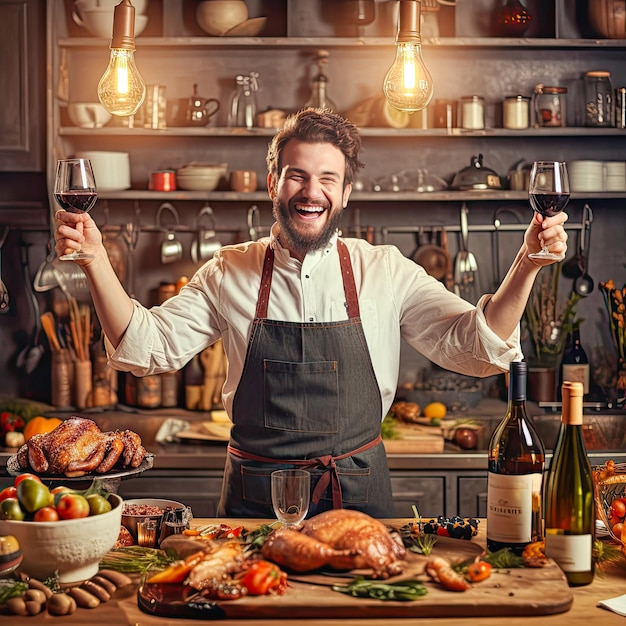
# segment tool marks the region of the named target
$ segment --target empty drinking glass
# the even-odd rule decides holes
[[[288,526],[296,525],[303,521],[308,511],[310,498],[310,474],[307,470],[297,469],[286,469],[272,472],[271,477],[271,490],[273,509],[278,520]]]

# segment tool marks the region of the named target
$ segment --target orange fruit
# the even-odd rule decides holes
[[[36,416],[27,422],[24,428],[24,437],[27,442],[34,434],[42,434],[49,433],[62,423],[62,420],[55,418],[48,418],[41,416]]]

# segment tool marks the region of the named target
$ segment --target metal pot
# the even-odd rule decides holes
[[[457,190],[473,190],[502,189],[502,183],[499,175],[493,170],[483,166],[483,154],[476,156],[472,156],[471,161],[469,166],[462,169],[454,176],[451,187]]]

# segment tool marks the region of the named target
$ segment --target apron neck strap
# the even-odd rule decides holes
[[[337,245],[348,314],[349,319],[360,318],[360,311],[357,294],[352,265],[347,247],[345,243],[337,238]],[[272,247],[268,245],[266,249],[258,298],[255,316],[256,319],[266,319],[268,311],[269,298],[271,287],[274,259],[274,251]]]

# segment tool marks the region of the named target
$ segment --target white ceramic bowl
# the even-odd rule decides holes
[[[72,103],[68,105],[68,114],[73,124],[78,127],[85,128],[100,128],[105,125],[111,120],[112,116],[98,101],[93,103]]]
[[[119,535],[123,502],[121,497],[116,494],[110,494],[109,499],[112,505],[112,510],[104,514],[78,519],[47,522],[0,520],[0,535],[13,535],[18,539],[23,555],[23,560],[19,570],[42,581],[58,571],[60,584],[70,584],[80,582],[90,578],[97,573],[100,562],[107,552],[113,548]]]
[[[75,10],[72,14],[72,18],[78,25],[83,27],[90,32],[93,36],[110,39],[112,36],[114,11],[109,9],[94,8],[92,9],[86,9],[81,11],[80,16]],[[144,15],[139,15],[135,14],[135,26],[134,35],[139,36],[147,26],[148,21],[148,17]]]
[[[198,5],[196,11],[196,19],[201,29],[210,35],[217,36],[221,36],[234,27],[248,19],[248,10],[247,6],[243,0],[206,0]]]
[[[198,163],[191,164],[177,170],[176,177],[178,187],[183,190],[206,191],[211,191],[215,190],[226,173],[227,167],[227,163]]]
[[[100,151],[82,151],[75,154],[76,158],[84,158],[90,160],[94,173],[96,184],[98,191],[118,191],[127,189],[131,187],[130,174],[130,167],[129,154],[124,152]]]
[[[120,2],[120,0],[75,0],[74,4],[80,13],[84,10],[97,8],[104,9],[113,11]],[[148,4],[148,0],[132,0],[132,4],[135,9],[135,15],[142,15],[146,13]]]

